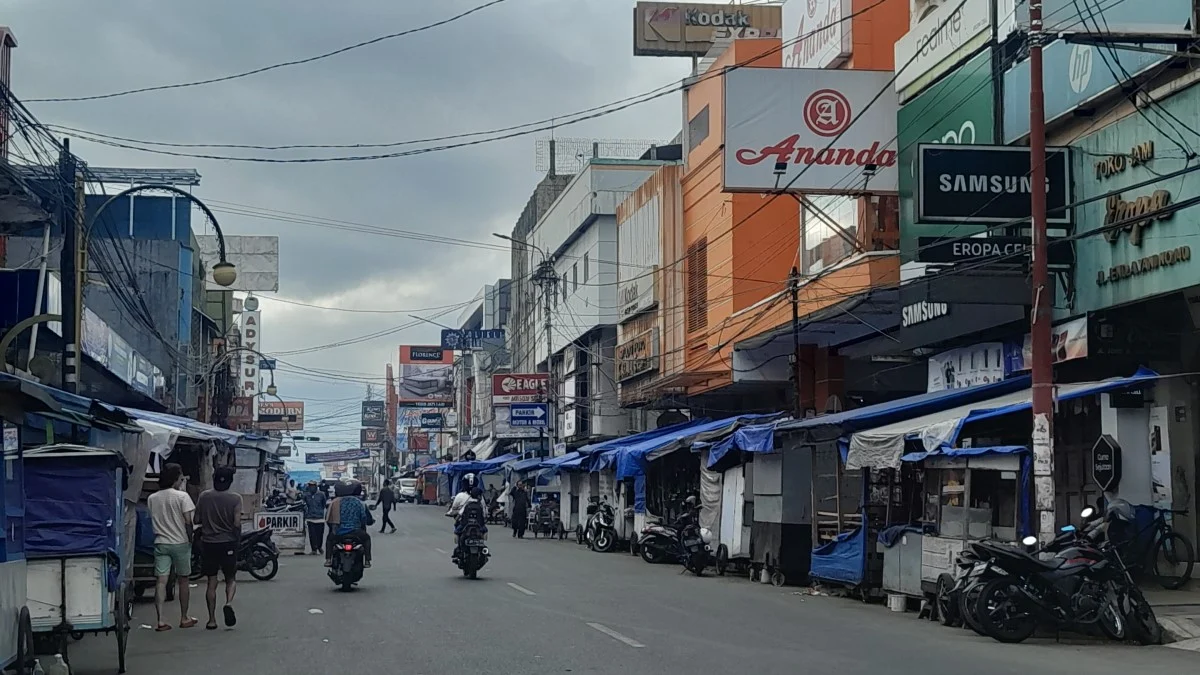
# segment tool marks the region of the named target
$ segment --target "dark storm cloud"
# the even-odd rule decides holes
[[[33,112],[43,121],[136,138],[167,141],[273,144],[382,142],[454,134],[519,124],[598,105],[660,86],[686,73],[686,60],[631,57],[630,0],[511,0],[450,25],[316,62],[225,83],[90,102],[32,104]],[[483,0],[346,0],[342,2],[213,0],[55,0],[0,3],[21,44],[14,54],[13,88],[21,99],[84,95],[212,77],[306,56],[445,18]],[[539,177],[534,170],[534,139],[540,135],[409,158],[373,162],[288,165],[249,164],[151,155],[76,141],[74,148],[94,165],[196,167],[203,175],[200,198],[493,243],[489,231],[508,231]],[[229,233],[275,234],[281,237],[281,296],[321,303],[343,302],[362,307],[427,307],[470,299],[482,285],[508,274],[505,255],[230,214],[218,214]],[[403,316],[346,315],[293,308],[282,312],[264,340],[269,349],[292,349],[363,334],[409,320]],[[559,131],[564,136],[671,138],[679,129],[679,99],[674,95],[634,110]],[[407,333],[353,347],[295,357],[297,364],[379,374]],[[343,152],[306,150],[269,156],[294,157]],[[436,337],[436,328],[414,334],[426,341]],[[296,387],[311,392],[316,383],[297,380]]]

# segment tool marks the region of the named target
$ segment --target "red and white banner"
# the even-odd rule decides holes
[[[492,379],[492,396],[494,404],[503,404],[529,402],[541,402],[546,398],[549,379],[549,375],[545,373],[535,373],[531,374],[493,374]]]
[[[725,88],[724,190],[729,191],[766,192],[781,189],[810,193],[891,192],[897,191],[897,95],[891,84],[891,71],[834,70],[748,67],[727,72],[724,76]]]

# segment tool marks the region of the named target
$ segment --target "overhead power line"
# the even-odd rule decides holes
[[[156,91],[195,87],[239,79],[274,70],[310,63],[389,40],[426,31],[449,24],[508,0],[491,0],[485,3],[445,19],[414,28],[377,37],[313,56],[274,64],[228,75],[207,79],[173,84],[144,87],[98,95],[34,99],[30,99],[26,102],[76,102],[108,99]]]

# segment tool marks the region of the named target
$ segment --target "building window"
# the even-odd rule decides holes
[[[583,257],[583,278],[586,283],[590,279],[589,258],[589,254],[585,253]]]
[[[706,104],[689,122],[688,127],[688,146],[687,150],[689,153],[702,143],[710,134],[709,108]]]
[[[707,265],[707,238],[702,238],[688,247],[686,259],[686,274],[687,284],[685,290],[686,297],[687,325],[688,332],[692,332],[706,328],[708,324],[707,317],[707,280],[708,276]]]
[[[572,265],[572,270],[573,292],[577,292],[579,285],[578,263]]]

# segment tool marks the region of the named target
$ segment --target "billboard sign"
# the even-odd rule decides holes
[[[249,397],[237,397],[232,400],[226,420],[228,425],[232,428],[237,428],[250,425],[254,423],[254,399]]]
[[[1043,0],[1044,31],[1051,34],[1070,33],[1103,33],[1121,35],[1143,35],[1191,37],[1194,33],[1190,27],[1192,20],[1193,0],[1156,0],[1152,2],[1139,3],[1122,0],[1099,2],[1095,0],[1084,2],[1077,0]],[[1017,21],[1024,26],[1029,26],[1029,8],[1026,2],[1017,3]]]
[[[386,403],[383,401],[363,401],[361,411],[361,426],[366,427],[384,427],[386,424]]]
[[[211,290],[228,290],[252,292],[279,292],[279,238],[275,236],[240,236],[228,235],[224,236],[226,260],[235,265],[237,274],[236,279],[232,286],[224,287],[216,284],[212,277],[212,268],[220,261],[218,237],[214,235],[196,235],[199,256],[205,270],[207,288]]]
[[[493,437],[501,439],[524,438],[538,438],[543,432],[543,428],[537,427],[516,425],[512,424],[510,405],[497,405],[495,409],[495,419],[493,429]]]
[[[288,431],[292,432],[304,430],[304,401],[275,401],[263,400],[258,403],[258,422],[256,426],[262,430]]]
[[[305,464],[340,463],[363,459],[368,459],[370,456],[370,451],[364,448],[356,448],[354,449],[322,453],[309,453],[305,455]]]
[[[984,44],[990,35],[992,15],[991,0],[954,0],[935,9],[895,43],[894,52],[897,71],[894,84],[895,91],[913,94],[923,86],[949,70]]]
[[[542,401],[546,399],[549,380],[549,375],[545,373],[534,373],[524,374],[514,373],[512,374],[493,374],[492,379],[492,398],[494,404],[504,404]]]
[[[897,97],[888,87],[892,76],[891,71],[835,70],[747,67],[725,73],[725,99],[724,190],[730,191],[769,192],[782,189],[811,193],[861,192],[865,184],[874,191],[887,192],[897,190]]]
[[[704,57],[715,43],[740,38],[773,38],[781,36],[782,8],[778,5],[745,5],[657,2],[638,2],[634,10],[634,27],[633,52],[635,56],[683,56]]]
[[[419,424],[422,429],[441,429],[446,426],[446,419],[442,412],[422,412],[420,416]]]
[[[505,340],[505,331],[501,329],[442,329],[441,334],[441,347],[450,350],[466,350],[482,348],[485,343],[493,342],[502,345]]]
[[[299,533],[305,531],[304,513],[293,511],[291,512],[260,512],[255,514],[254,519],[258,529],[270,528],[277,533]]]
[[[794,68],[834,68],[844,63],[851,53],[853,44],[852,39],[851,0],[788,0],[784,6],[784,20],[787,26],[796,26],[795,30],[789,30],[791,45],[785,47],[783,66]]]
[[[454,401],[452,396],[454,351],[440,346],[411,346],[403,345],[399,349],[398,404],[402,407],[428,407],[443,408],[450,407]]]
[[[917,220],[921,222],[968,223],[1004,223],[1030,217],[1032,184],[1030,175],[1031,157],[1028,147],[980,145],[921,144],[918,148],[918,179]],[[1048,147],[1045,152],[1047,223],[1066,224],[1071,223],[1071,178],[1069,149],[1064,147]]]

